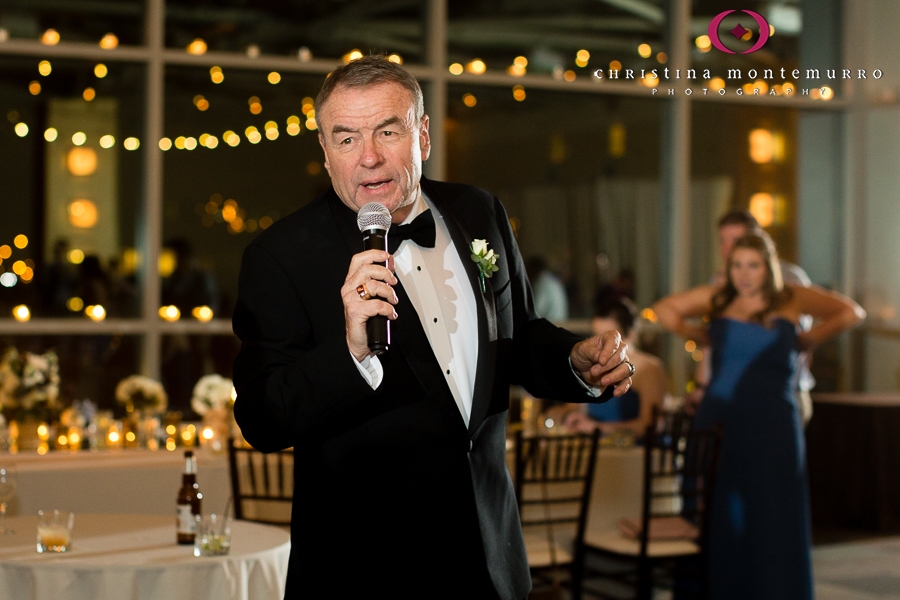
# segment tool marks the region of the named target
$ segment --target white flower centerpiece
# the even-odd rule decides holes
[[[16,423],[14,430],[18,432],[18,447],[22,449],[35,449],[41,443],[37,433],[39,424],[49,423],[57,418],[62,408],[59,398],[60,377],[58,357],[52,350],[42,354],[20,352],[14,348],[8,348],[4,353],[0,363],[0,410],[5,418]]]
[[[217,452],[225,449],[225,442],[231,433],[232,408],[235,393],[232,380],[216,374],[203,376],[195,385],[191,402],[192,409],[203,418],[203,428],[200,434],[201,443]]]
[[[167,408],[168,397],[161,383],[148,377],[139,375],[132,375],[120,381],[116,389],[115,395],[118,403],[125,406],[126,410],[129,414],[136,412],[142,415],[149,415],[161,413]]]

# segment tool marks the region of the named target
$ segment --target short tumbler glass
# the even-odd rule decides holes
[[[52,510],[54,511],[38,511],[37,540],[37,549],[38,553],[49,552],[65,552],[71,548],[71,535],[74,525],[75,513],[67,511]]]
[[[212,514],[203,517],[197,515],[196,520],[196,530],[194,552],[194,556],[217,556],[228,555],[230,548],[230,542],[232,518],[220,515]]]

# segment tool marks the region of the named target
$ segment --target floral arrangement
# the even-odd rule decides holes
[[[20,419],[31,417],[42,420],[50,420],[61,408],[59,397],[60,379],[58,357],[52,350],[42,354],[35,354],[28,352],[20,353],[16,348],[8,348],[0,361],[0,409],[9,419]]]
[[[161,383],[148,377],[137,375],[132,375],[122,380],[117,386],[115,394],[117,402],[125,406],[128,412],[137,411],[148,413],[157,413],[166,410],[168,400],[167,395]]]
[[[225,378],[217,374],[203,376],[194,387],[191,403],[191,407],[197,414],[204,416],[211,411],[219,409],[226,408],[233,397],[233,383],[231,379]]]
[[[62,411],[60,418],[60,424],[67,428],[85,428],[92,420],[97,411],[97,405],[88,399],[79,401],[77,400],[73,402],[72,406]]]

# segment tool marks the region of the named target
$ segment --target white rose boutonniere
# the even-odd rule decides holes
[[[494,253],[492,249],[488,251],[488,242],[483,239],[474,239],[470,246],[471,254],[471,259],[478,264],[480,274],[480,278],[483,294],[486,290],[485,279],[492,277],[493,273],[500,269],[496,265],[499,254]]]

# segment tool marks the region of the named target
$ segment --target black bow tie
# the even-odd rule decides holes
[[[433,212],[429,209],[419,215],[410,223],[393,227],[388,231],[388,249],[391,254],[394,254],[402,241],[409,240],[424,248],[434,248],[436,236],[435,224]]]

